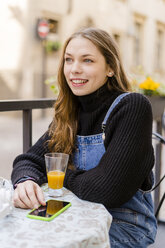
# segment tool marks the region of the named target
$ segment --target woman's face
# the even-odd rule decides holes
[[[72,39],[68,44],[64,56],[64,73],[67,82],[71,90],[75,95],[80,96],[87,95],[95,91],[105,84],[107,80],[108,73],[111,71],[109,66],[107,64],[104,57],[95,45],[89,40],[81,37],[77,37]]]

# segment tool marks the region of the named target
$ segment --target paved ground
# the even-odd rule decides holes
[[[165,246],[165,224],[159,224],[158,229],[158,231],[155,243],[152,245],[148,247],[152,248],[164,248]]]
[[[0,148],[1,146],[0,153],[0,157],[1,161],[0,168],[0,176],[10,179],[10,175],[12,170],[12,163],[14,159],[18,154],[22,153],[22,124],[21,115],[16,118],[15,118],[12,113],[10,117],[9,112],[8,114],[0,113]],[[46,118],[37,118],[38,115],[39,117],[40,112],[36,112],[39,110],[35,110],[34,112],[33,131],[33,144],[47,129],[47,128],[51,121],[51,115],[52,117],[51,111],[47,113]],[[159,225],[157,237],[156,242],[154,245],[150,246],[152,248],[164,248],[165,246],[165,224],[163,225]],[[163,206],[163,211],[161,211],[161,215],[160,218],[165,220],[165,202]],[[165,183],[164,183],[162,188],[162,192],[164,191],[165,187]],[[164,150],[163,155],[164,158],[165,156],[165,152]],[[163,158],[163,160],[165,161],[165,159]]]

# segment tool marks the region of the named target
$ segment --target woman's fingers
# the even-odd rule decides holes
[[[43,192],[41,188],[41,186],[40,188],[37,184],[36,186],[36,195],[39,203],[44,206],[45,204],[46,206],[46,204]]]
[[[32,182],[27,181],[25,182],[23,182],[17,185],[17,187],[14,192],[13,200],[14,204],[16,207],[27,208],[32,208],[31,200],[29,198],[27,194],[27,189],[25,188],[28,188],[31,183]]]
[[[26,204],[31,208],[38,208],[40,204],[40,201],[39,203],[38,198],[36,192],[37,187],[40,187],[37,184],[32,181],[31,182],[27,182],[26,186],[25,184],[26,197],[27,195],[26,200]]]
[[[21,200],[19,196],[18,189],[16,188],[14,192],[13,199],[13,205],[16,207],[24,208],[28,208]]]
[[[30,180],[28,180],[19,184],[18,185],[14,192],[13,201],[13,202],[16,207],[27,208],[38,208],[40,204],[45,205],[45,203],[44,196],[42,190],[39,185],[34,182]]]

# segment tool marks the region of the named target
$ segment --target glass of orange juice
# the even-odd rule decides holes
[[[58,197],[63,195],[63,189],[62,191],[64,179],[67,166],[68,165],[69,155],[64,153],[46,153],[45,156],[45,161],[47,173],[48,184],[49,192],[49,196],[51,196]]]

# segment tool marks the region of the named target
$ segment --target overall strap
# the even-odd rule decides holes
[[[124,93],[118,96],[114,101],[110,107],[102,123],[103,137],[104,140],[105,138],[105,129],[107,120],[109,117],[111,113],[116,106],[121,100],[122,99],[129,94],[131,93],[129,92],[125,92],[127,93]]]

